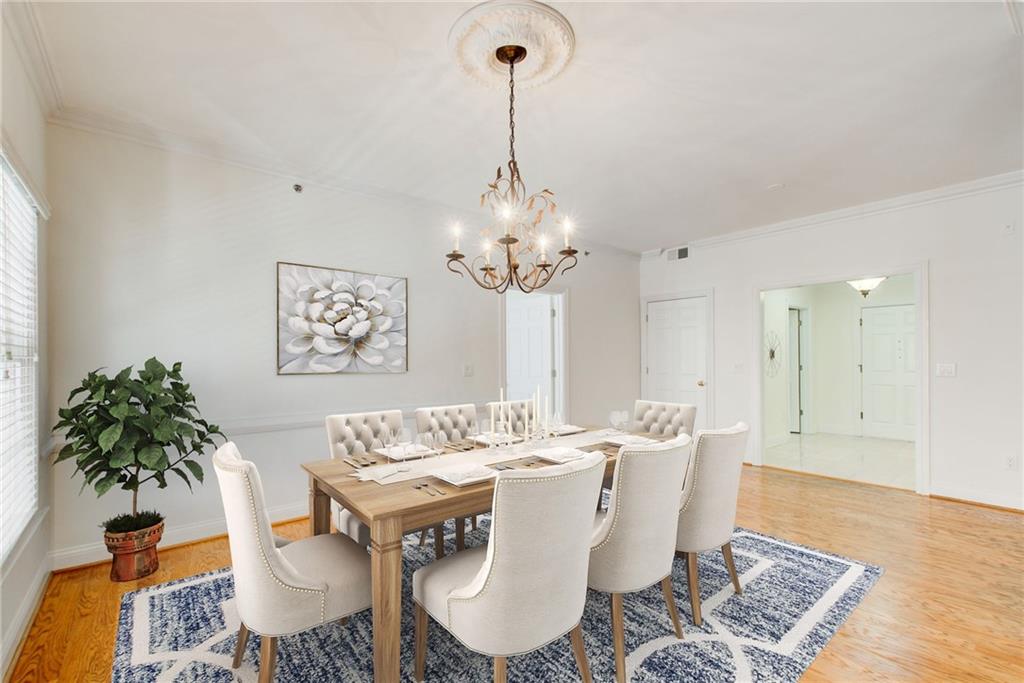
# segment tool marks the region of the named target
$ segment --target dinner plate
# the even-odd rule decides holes
[[[660,443],[657,440],[638,435],[628,434],[622,434],[620,435],[615,435],[604,438],[605,442],[621,446],[642,445],[650,445]]]
[[[430,455],[438,454],[438,451],[430,449],[420,444],[416,444],[408,448],[397,446],[378,449],[374,449],[374,452],[382,456],[388,457],[392,460],[400,460],[418,459]]]
[[[563,464],[583,458],[587,453],[578,449],[566,447],[552,447],[535,450],[530,454],[534,456],[546,461],[558,464]]]
[[[482,465],[467,465],[463,464],[428,471],[428,474],[457,487],[462,487],[482,482],[493,478],[497,475],[497,471]]]
[[[563,425],[556,428],[552,428],[551,430],[555,436],[566,436],[581,433],[586,431],[586,428],[574,425]]]
[[[477,436],[473,437],[473,440],[482,445],[501,445],[505,443],[508,436],[507,434],[495,432],[490,432],[488,433],[483,433]],[[522,442],[522,437],[513,435],[511,439],[512,443]]]

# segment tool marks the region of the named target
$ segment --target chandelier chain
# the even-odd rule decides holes
[[[509,151],[510,159],[510,171],[513,175],[513,180],[518,174],[518,170],[515,155],[514,145],[515,139],[515,130],[514,115],[515,111],[514,70],[514,61],[510,61],[509,66],[510,77],[509,84],[510,91],[509,102],[509,126],[510,132],[509,141],[510,147]]]

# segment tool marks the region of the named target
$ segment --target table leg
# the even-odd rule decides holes
[[[397,518],[387,518],[372,522],[371,531],[372,609],[374,653],[374,680],[378,683],[397,683],[400,679],[400,656],[402,585],[402,531],[401,520]]]
[[[331,526],[331,498],[319,488],[319,483],[314,477],[310,477],[309,495],[310,521],[310,527],[311,535],[330,534]]]

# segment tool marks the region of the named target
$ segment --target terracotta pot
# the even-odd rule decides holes
[[[159,561],[156,547],[162,536],[164,525],[162,521],[157,524],[137,531],[120,533],[104,533],[104,540],[107,548],[113,555],[110,578],[114,581],[131,581],[150,575],[158,569]]]

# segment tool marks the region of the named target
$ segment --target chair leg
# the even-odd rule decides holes
[[[346,616],[339,619],[339,623],[342,627],[346,626],[349,622],[349,617]]]
[[[699,586],[698,561],[698,553],[689,551],[686,555],[688,585],[690,596],[693,619],[693,623],[697,626],[702,626],[701,605]]]
[[[587,657],[584,645],[583,633],[580,624],[578,624],[570,633],[571,640],[574,654],[583,683],[591,683],[592,680]]]
[[[466,518],[456,518],[455,522],[456,540],[456,550],[459,551],[465,550],[465,526]]]
[[[240,624],[232,667],[233,668],[239,668],[243,660],[245,651],[250,633],[248,629],[244,624]]]
[[[445,556],[444,541],[444,536],[443,525],[439,525],[434,528],[435,556],[439,561]]]
[[[735,592],[738,594],[742,594],[742,589],[736,569],[731,548],[731,541],[722,546],[722,551],[724,559],[731,577]]]
[[[427,531],[428,530],[424,529],[420,531],[419,546],[425,546],[427,537]]]
[[[275,675],[277,648],[277,637],[267,636],[261,636],[261,646],[258,683],[272,683]]]
[[[494,683],[506,683],[507,679],[507,659],[504,657],[495,657],[494,660],[493,679]]]
[[[477,515],[473,515],[472,518],[471,526],[472,530],[477,530],[478,526],[478,524]]]
[[[415,605],[415,679],[418,683],[423,681],[425,677],[425,664],[428,624],[428,616],[425,610],[417,602]]]
[[[677,638],[682,639],[684,638],[683,632],[674,598],[672,583],[672,579],[671,574],[663,579],[661,583],[662,589],[666,602],[671,620],[672,620],[675,632]]]
[[[625,683],[625,657],[624,624],[623,593],[613,593],[611,596],[611,611],[615,661],[616,665],[616,679],[617,683]]]

